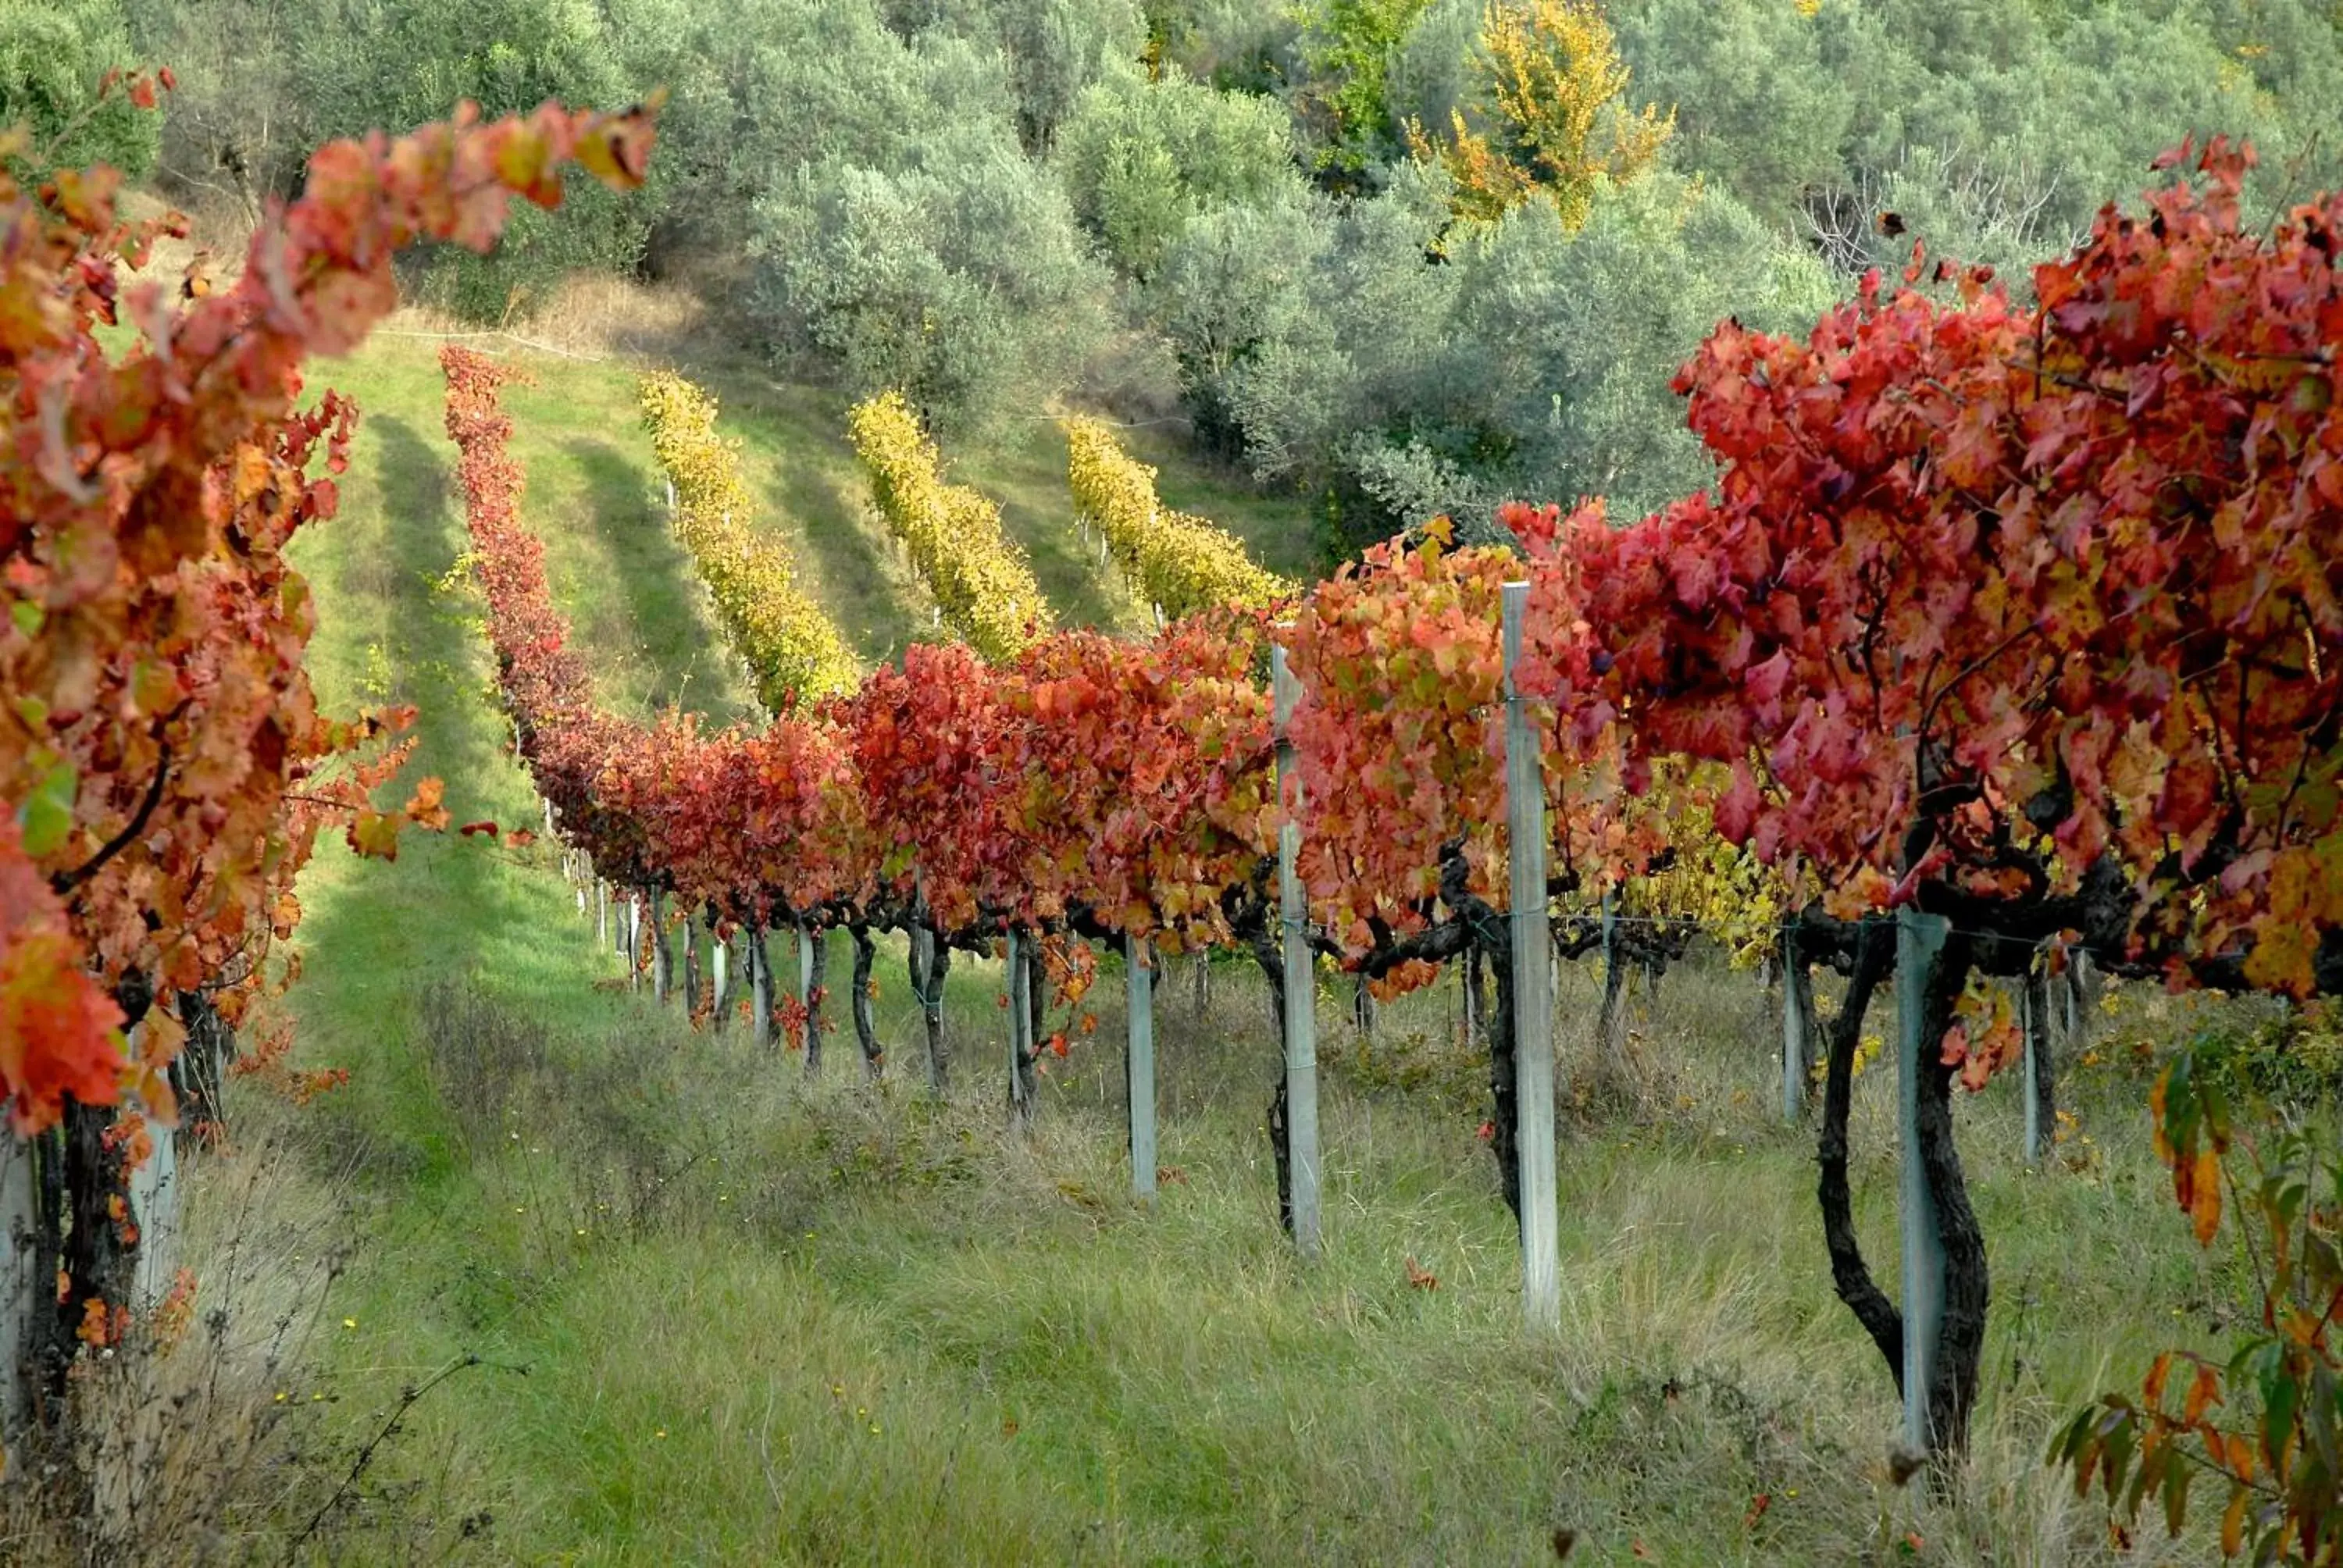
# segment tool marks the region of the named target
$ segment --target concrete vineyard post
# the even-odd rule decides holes
[[[712,1026],[717,1031],[723,1029],[731,996],[730,944],[711,930],[710,936]]]
[[[1010,1106],[1011,1129],[1021,1133],[1031,1131],[1034,1111],[1028,1090],[1031,1056],[1028,1036],[1030,1026],[1030,970],[1019,933],[1012,928],[1006,935],[1004,948],[1005,978],[1009,995]]]
[[[2024,1158],[2028,1165],[2038,1164],[2044,1153],[2054,1115],[2044,1092],[2048,1079],[2046,1057],[2050,1048],[2050,979],[2038,967],[2028,970],[2022,983],[2020,1004],[2024,1045],[2021,1090],[2024,1096]]]
[[[1934,1201],[1924,1165],[1918,1125],[1922,1075],[1932,1064],[1922,1062],[1926,1001],[1950,925],[1942,916],[1926,914],[1907,904],[1897,910],[1896,980],[1898,1022],[1897,1073],[1903,1343],[1904,1441],[1912,1452],[1934,1452],[1929,1428],[1929,1391],[1934,1372],[1944,1310],[1946,1261]]]
[[[37,1212],[35,1201],[36,1177],[32,1141],[0,1135],[0,1430],[13,1430],[26,1412],[28,1386],[18,1370],[24,1366],[36,1308],[44,1294],[35,1288]]]
[[[1298,1251],[1306,1259],[1317,1257],[1322,1248],[1318,1101],[1314,1028],[1314,968],[1308,940],[1306,898],[1297,869],[1301,784],[1287,729],[1302,692],[1282,647],[1272,647],[1272,668],[1276,776],[1281,803],[1279,845],[1280,917],[1282,939],[1287,1134],[1290,1162],[1293,1236]]]
[[[773,1000],[766,935],[761,922],[753,922],[746,928],[745,938],[747,945],[745,958],[748,970],[752,1017],[752,1043],[761,1050],[770,1045]]]
[[[909,937],[908,970],[915,1002],[921,1010],[923,1025],[929,1007],[929,975],[932,968],[933,935],[922,919],[914,920]],[[928,1086],[931,1091],[938,1089],[936,1064],[930,1052],[927,1069]]]
[[[1151,950],[1137,937],[1125,934],[1128,1016],[1127,1072],[1129,1117],[1129,1144],[1134,1195],[1151,1200],[1156,1189],[1157,1155],[1154,1038],[1152,1011],[1153,959]]]
[[[670,988],[670,949],[664,925],[663,896],[655,890],[649,896],[648,916],[651,935],[653,994],[655,1002],[663,1005],[668,1000]]]
[[[641,984],[641,940],[643,908],[643,896],[639,891],[629,895],[627,922],[627,953],[630,990],[639,991]]]
[[[169,1291],[178,1262],[184,1195],[176,1137],[170,1131],[156,1128],[152,1136],[153,1152],[129,1174],[130,1213],[138,1233],[133,1272],[133,1304],[141,1312],[151,1310]]]
[[[1560,1324],[1557,1183],[1554,1113],[1554,1020],[1551,965],[1552,936],[1546,887],[1546,841],[1542,749],[1529,704],[1516,685],[1529,583],[1506,582],[1502,588],[1513,988],[1524,1316],[1531,1329],[1555,1330]]]
[[[813,1064],[821,1060],[822,1045],[812,1037],[818,1023],[813,1016],[813,938],[806,934],[806,921],[797,921],[797,1006],[806,1010],[804,1049],[806,1052],[806,1071],[813,1071]]]
[[[940,1097],[946,1091],[948,1070],[942,1028],[942,970],[938,961],[940,957],[949,963],[949,947],[940,945],[925,896],[924,872],[916,864],[913,869],[912,923],[910,942],[910,964],[913,991],[920,1010],[925,1045],[927,1087],[930,1094]]]
[[[1806,1035],[1812,1010],[1810,970],[1799,949],[1795,921],[1785,923],[1780,941],[1783,997],[1783,1073],[1782,1113],[1785,1121],[1795,1124],[1803,1119],[1814,1043]]]
[[[1601,938],[1604,973],[1604,989],[1597,1022],[1602,1060],[1607,1064],[1625,1050],[1624,1001],[1624,972],[1621,960],[1616,891],[1605,891],[1601,901]]]
[[[596,876],[593,882],[596,911],[596,940],[598,944],[607,943],[609,940],[608,916],[608,888],[599,877]]]

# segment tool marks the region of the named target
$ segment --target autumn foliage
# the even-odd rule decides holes
[[[2200,159],[2204,180],[2153,192],[2146,220],[2109,213],[2077,256],[2036,269],[2039,309],[2020,309],[1979,274],[1953,274],[1954,300],[1870,286],[1800,343],[1722,326],[1680,377],[1694,425],[1723,464],[1719,487],[1621,529],[1591,507],[1568,518],[1517,514],[1537,558],[1543,681],[1584,735],[1633,704],[1632,755],[1705,757],[1733,768],[1719,824],[1846,912],[1918,897],[1966,916],[2030,902],[2039,935],[2073,926],[2102,938],[2112,959],[2308,995],[2338,924],[2338,619],[2331,518],[2343,498],[2333,249],[2343,201],[2301,210],[2268,239],[2242,228],[2237,204],[2247,156],[2217,143]]]
[[[903,544],[946,624],[987,659],[1005,661],[1051,629],[1051,613],[1022,553],[1005,535],[997,505],[971,487],[944,481],[938,449],[902,396],[890,392],[857,405],[850,415],[850,433],[857,454],[870,475],[875,503],[890,531]]]
[[[1163,507],[1155,490],[1155,470],[1123,453],[1105,422],[1082,417],[1061,422],[1069,445],[1069,484],[1078,514],[1100,529],[1109,552],[1141,595],[1170,619],[1222,606],[1259,609],[1297,593],[1296,586],[1262,569],[1247,556],[1240,540],[1208,521]]]
[[[789,549],[756,527],[757,508],[742,471],[739,449],[716,433],[717,404],[706,391],[676,375],[662,372],[643,377],[638,396],[656,456],[675,493],[673,527],[706,584],[729,641],[751,671],[760,700],[770,713],[850,689],[857,679],[856,663],[840,631],[799,584]]]
[[[260,226],[235,286],[189,299],[158,280],[120,281],[173,219],[136,226],[117,216],[113,170],[63,171],[36,191],[0,176],[0,382],[6,389],[5,506],[0,506],[1,785],[15,819],[0,835],[0,1084],[17,1133],[37,1132],[67,1099],[105,1105],[127,1091],[168,1115],[163,1070],[177,1040],[172,1016],[146,1000],[248,980],[267,941],[298,917],[289,887],[322,824],[338,820],[362,852],[392,853],[399,819],[440,820],[436,797],[419,795],[407,812],[377,810],[368,797],[397,763],[377,754],[396,714],[337,722],[319,714],[301,659],[315,621],[307,587],[283,553],[299,528],[329,518],[356,410],[332,395],[302,407],[304,360],[349,349],[398,301],[390,260],[399,246],[424,238],[484,248],[498,236],[513,195],[553,206],[568,164],[619,185],[639,183],[651,130],[648,116],[573,113],[550,105],[531,116],[483,126],[466,114],[404,138],[331,143],[315,155],[303,196]],[[132,1060],[120,1030],[134,1010],[151,1025],[146,1046]],[[118,323],[136,331],[127,347],[109,351],[97,330]]]

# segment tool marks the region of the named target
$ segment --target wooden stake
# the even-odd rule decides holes
[[[1513,995],[1524,1315],[1531,1329],[1555,1331],[1560,1325],[1557,1173],[1555,1148],[1551,928],[1546,885],[1546,846],[1542,750],[1528,704],[1516,684],[1529,583],[1519,581],[1503,584],[1502,636],[1505,671],[1505,742],[1509,839]]]
[[[1925,913],[1907,904],[1897,910],[1896,976],[1899,1038],[1897,1067],[1898,1132],[1901,1153],[1900,1199],[1905,1444],[1914,1453],[1934,1452],[1929,1428],[1929,1395],[1943,1318],[1946,1260],[1935,1205],[1924,1165],[1917,1127],[1921,1074],[1934,1065],[1921,1061],[1926,1000],[1950,925],[1943,917]]]
[[[1125,934],[1128,1016],[1127,1070],[1129,1121],[1129,1145],[1134,1195],[1151,1201],[1156,1191],[1157,1150],[1151,950],[1135,937]]]
[[[1314,1033],[1314,971],[1308,942],[1306,899],[1296,865],[1300,841],[1301,780],[1295,776],[1294,749],[1286,732],[1302,691],[1281,646],[1271,649],[1277,787],[1282,809],[1279,839],[1280,911],[1282,937],[1287,1101],[1286,1108],[1294,1241],[1303,1259],[1315,1259],[1322,1251],[1318,1097]]]

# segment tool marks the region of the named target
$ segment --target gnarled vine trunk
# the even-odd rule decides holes
[[[810,970],[803,1000],[807,1012],[805,1023],[805,1071],[809,1080],[820,1074],[822,1038],[822,1005],[825,1000],[827,965],[825,929],[818,924],[801,929]]]
[[[1967,982],[1973,960],[1969,939],[1956,930],[1949,934],[1925,994],[1920,1028],[1917,1140],[1945,1261],[1942,1312],[1932,1378],[1926,1392],[1930,1458],[1939,1462],[1965,1452],[1978,1385],[1990,1292],[1989,1266],[1982,1232],[1967,1194],[1955,1135],[1951,1095],[1956,1068],[1943,1062],[1942,1041],[1956,1021],[1955,1008]]]
[[[1931,1201],[1936,1237],[1944,1257],[1942,1307],[1926,1398],[1929,1458],[1942,1478],[1946,1462],[1965,1451],[1976,1400],[1990,1292],[1988,1263],[1980,1227],[1968,1198],[1955,1136],[1951,1092],[1956,1068],[1942,1061],[1943,1040],[1956,1020],[1955,1008],[1971,971],[1975,955],[1966,934],[1949,932],[1926,980],[1918,1020],[1916,1144]],[[1855,1233],[1847,1174],[1847,1130],[1854,1062],[1870,999],[1893,967],[1895,938],[1892,923],[1873,919],[1860,927],[1847,999],[1830,1031],[1822,1128],[1818,1142],[1819,1201],[1835,1287],[1886,1362],[1900,1394],[1905,1393],[1906,1320],[1872,1278]],[[1899,1028],[1915,1028],[1915,1020],[1898,1019]]]
[[[927,1050],[927,1076],[929,1091],[940,1096],[947,1092],[949,1079],[949,1056],[943,1031],[943,990],[950,961],[950,944],[930,926],[922,921],[913,923],[908,961],[911,988],[921,1010]]]
[[[203,991],[190,990],[176,993],[176,1009],[187,1034],[179,1057],[171,1065],[170,1077],[181,1101],[180,1139],[189,1141],[223,1125],[225,1072],[236,1055],[236,1042],[234,1028],[221,1017]]]
[[[132,1306],[136,1253],[136,1210],[124,1151],[107,1138],[121,1115],[116,1107],[87,1105],[67,1099],[60,1122],[35,1141],[34,1280],[36,1299],[48,1302],[52,1310],[37,1315],[25,1347],[32,1388],[45,1422],[66,1396],[66,1381],[80,1342],[77,1337],[93,1306],[105,1312]],[[133,1030],[144,1020],[154,1000],[146,977],[133,972],[115,987],[114,998]]]
[[[882,1050],[876,1033],[873,1006],[875,945],[868,923],[857,921],[848,927],[855,947],[850,1009],[868,1079],[875,1082],[882,1071]]]
[[[1627,965],[1616,943],[1606,940],[1604,946],[1604,984],[1598,1017],[1596,1036],[1601,1060],[1607,1065],[1616,1062],[1625,1050],[1624,1000]]]
[[[1488,937],[1476,930],[1476,948],[1487,952],[1495,984],[1495,1005],[1488,1016],[1491,1086],[1493,1102],[1490,1144],[1498,1167],[1503,1195],[1519,1227],[1521,1221],[1521,1175],[1518,1142],[1519,1114],[1513,998],[1514,978],[1506,954],[1487,949]],[[1490,921],[1502,937],[1504,922],[1493,915]]]
[[[1266,980],[1278,1049],[1278,1073],[1265,1118],[1274,1166],[1280,1225],[1290,1237],[1293,1231],[1292,1154],[1287,1108],[1285,977],[1282,947],[1276,930],[1266,927],[1253,933],[1249,945]]]
[[[1864,921],[1855,936],[1855,954],[1845,1000],[1828,1033],[1823,1111],[1817,1142],[1818,1202],[1835,1290],[1858,1321],[1888,1366],[1900,1393],[1904,1383],[1903,1324],[1899,1312],[1873,1278],[1864,1258],[1852,1215],[1847,1131],[1851,1103],[1853,1067],[1869,1006],[1879,985],[1893,970],[1894,929],[1882,920]]]

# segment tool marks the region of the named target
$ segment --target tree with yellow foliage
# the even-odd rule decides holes
[[[1419,158],[1442,160],[1454,181],[1453,209],[1459,216],[1488,223],[1533,196],[1551,200],[1565,226],[1574,230],[1585,221],[1599,181],[1629,181],[1651,166],[1673,131],[1674,116],[1649,105],[1632,114],[1623,101],[1631,76],[1596,0],[1490,0],[1483,18],[1480,53],[1474,63],[1492,129],[1476,132],[1461,110],[1453,110],[1451,132],[1443,146],[1414,121],[1408,126],[1410,146]]]

